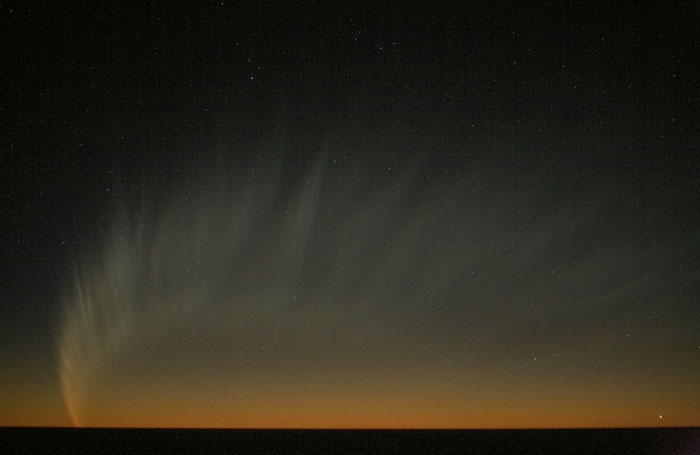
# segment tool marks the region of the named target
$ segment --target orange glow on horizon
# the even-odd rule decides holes
[[[481,429],[650,427],[655,426],[694,426],[700,419],[699,411],[688,404],[676,401],[675,408],[665,408],[662,420],[657,412],[651,416],[645,403],[623,402],[602,396],[586,401],[543,401],[537,396],[516,400],[510,394],[500,399],[454,392],[414,394],[398,386],[395,392],[382,390],[366,395],[346,390],[343,395],[335,395],[332,389],[293,394],[287,391],[258,390],[248,396],[185,396],[175,403],[166,396],[153,395],[136,401],[117,396],[94,403],[94,409],[84,426],[98,427],[280,429]]]

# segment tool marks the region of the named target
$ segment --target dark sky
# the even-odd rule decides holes
[[[221,2],[91,6],[0,4],[0,243],[0,425],[295,427],[555,427],[700,425],[700,178],[700,92],[696,81],[699,8],[694,2],[614,2],[541,2],[513,7],[428,6],[420,3],[339,6],[324,2],[305,8],[280,2]]]

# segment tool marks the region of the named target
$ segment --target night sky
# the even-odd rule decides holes
[[[434,6],[419,2],[382,6],[320,2],[308,8],[282,2],[222,2],[79,6],[0,3],[0,425],[387,428],[489,428],[663,426],[700,425],[700,92],[697,81],[700,8],[695,2],[539,2],[512,7]]]

